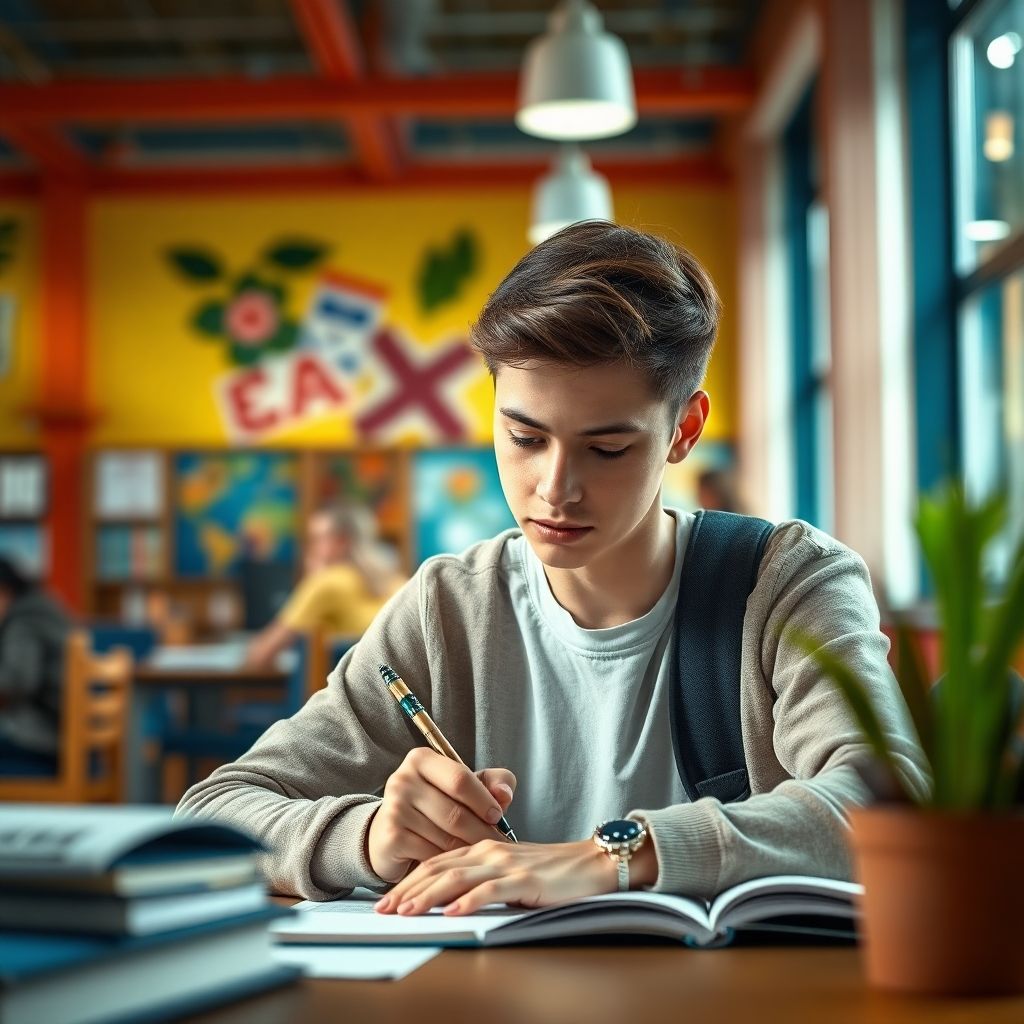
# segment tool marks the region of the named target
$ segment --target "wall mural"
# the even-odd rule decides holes
[[[387,445],[417,433],[425,444],[458,442],[468,437],[468,418],[458,395],[468,372],[477,370],[474,354],[464,338],[448,339],[426,347],[387,319],[388,288],[324,266],[331,247],[310,238],[283,238],[272,241],[251,265],[231,272],[217,253],[207,247],[185,244],[170,248],[166,254],[169,264],[187,285],[205,290],[201,301],[188,313],[188,329],[203,344],[219,344],[230,369],[214,381],[214,392],[227,436],[235,443],[254,443],[310,420],[328,416],[351,416],[361,441]],[[460,296],[464,285],[477,271],[479,256],[476,238],[464,228],[454,234],[449,244],[429,248],[422,259],[416,283],[420,309],[428,314]],[[315,274],[312,296],[303,316],[293,314],[292,292],[298,276]]]

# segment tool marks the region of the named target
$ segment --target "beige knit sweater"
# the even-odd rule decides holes
[[[218,817],[252,832],[270,847],[264,867],[274,888],[318,901],[343,896],[356,885],[385,889],[366,859],[366,833],[386,781],[411,748],[410,732],[378,674],[381,662],[404,666],[402,671],[467,763],[476,766],[478,740],[493,724],[516,715],[497,679],[525,668],[500,556],[511,530],[460,555],[427,560],[411,581],[387,604],[362,639],[331,672],[327,685],[294,717],[274,724],[246,755],[189,789],[177,812]],[[833,539],[799,520],[779,525],[771,535],[744,619],[740,713],[752,795],[744,802],[724,805],[710,798],[668,807],[633,810],[650,828],[660,864],[656,890],[706,897],[751,877],[780,873],[850,877],[844,808],[868,796],[852,763],[867,750],[844,703],[810,658],[784,638],[792,626],[820,639],[865,682],[908,788],[919,792],[927,785],[924,760],[886,660],[888,642],[881,632],[864,561]]]

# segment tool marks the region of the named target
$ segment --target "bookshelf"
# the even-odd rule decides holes
[[[49,542],[45,521],[48,510],[49,494],[48,467],[44,456],[35,452],[18,451],[14,452],[0,452],[0,554],[11,559],[26,573],[36,579],[45,578],[49,568]]]

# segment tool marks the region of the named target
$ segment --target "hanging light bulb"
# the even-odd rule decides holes
[[[983,151],[985,158],[992,162],[1003,162],[1010,159],[1014,153],[1014,123],[1012,114],[1005,110],[995,110],[988,113],[985,119],[985,136],[983,144]]]
[[[548,139],[573,140],[604,138],[622,134],[635,126],[637,119],[631,68],[626,48],[619,38],[604,31],[600,14],[588,0],[566,0],[551,15],[547,33],[531,42],[524,56],[520,77],[519,108],[514,121],[524,133]]]
[[[528,236],[531,244],[537,244],[564,227],[579,221],[595,219],[613,220],[612,198],[609,184],[603,176],[593,171],[589,159],[577,145],[566,145],[561,148],[551,173],[538,180],[534,191],[532,216]]]

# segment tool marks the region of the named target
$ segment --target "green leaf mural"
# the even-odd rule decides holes
[[[264,256],[265,261],[287,271],[303,270],[309,269],[325,257],[329,251],[326,245],[311,240],[299,239],[286,239],[272,244],[268,248]]]
[[[211,282],[221,279],[223,275],[223,269],[219,258],[208,250],[181,247],[171,249],[167,252],[167,256],[171,263],[180,274],[191,281]]]
[[[446,303],[458,298],[466,281],[475,274],[478,266],[478,246],[475,236],[467,229],[460,229],[453,237],[448,247],[430,247],[424,256],[417,283],[421,309],[428,314]]]
[[[219,338],[223,333],[223,322],[225,303],[219,300],[212,300],[199,307],[192,319],[192,326],[199,332],[209,338]]]

